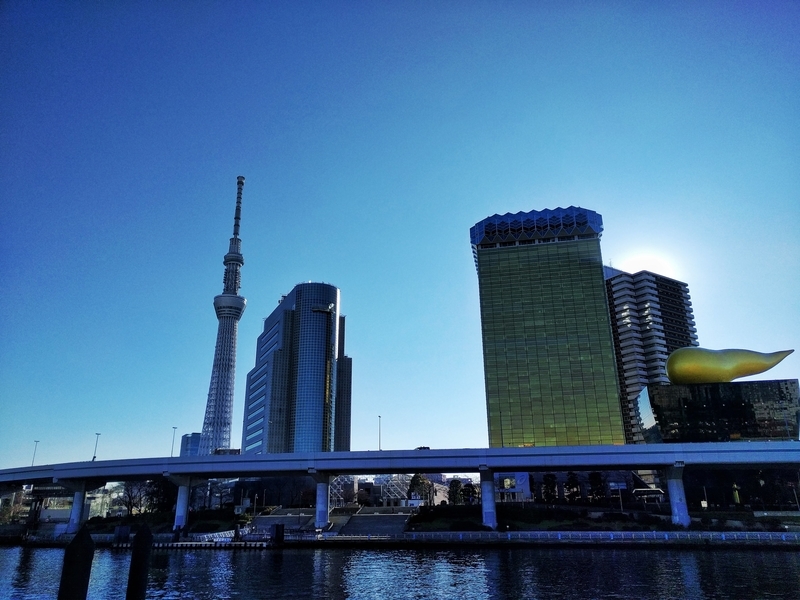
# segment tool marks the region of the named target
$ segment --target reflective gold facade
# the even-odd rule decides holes
[[[512,231],[515,223],[535,222],[537,215],[559,211],[582,211],[599,220],[597,213],[572,208],[492,217],[474,227],[472,238],[478,272],[490,447],[613,444],[624,444],[624,436],[598,231],[572,230],[572,236],[560,225],[552,226],[538,238],[532,232],[528,238],[522,232],[516,239],[483,233],[487,221],[493,219],[503,226],[505,216]]]

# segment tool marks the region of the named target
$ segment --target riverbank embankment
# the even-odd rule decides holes
[[[483,546],[599,546],[674,547],[717,547],[742,548],[746,547],[800,549],[800,532],[722,532],[700,531],[645,532],[569,531],[535,531],[531,532],[435,532],[377,536],[348,536],[317,534],[287,535],[282,545],[274,545],[270,540],[256,541],[172,542],[155,543],[154,548],[181,550],[200,549],[254,550],[279,547],[315,547],[319,548],[348,547],[405,547],[409,548]],[[128,549],[131,544],[118,544],[113,547],[121,549]]]

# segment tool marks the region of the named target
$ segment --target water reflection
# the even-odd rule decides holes
[[[33,563],[34,549],[25,547],[27,548],[18,548],[18,562],[14,574],[13,587],[17,589],[26,589],[30,582],[31,574],[33,570]]]
[[[0,585],[0,597],[26,598],[37,597],[28,595],[28,590],[34,589],[36,594],[44,594],[40,597],[55,597],[57,594],[63,559],[63,550],[59,549],[9,548],[0,548],[0,557],[7,552],[11,555],[10,561],[4,557],[0,562],[0,574],[4,580],[11,572],[10,588],[15,593],[6,595],[1,592],[5,592],[5,585]]]
[[[238,598],[389,599],[408,600],[430,598],[467,600],[488,598],[496,600],[527,598],[543,600],[569,597],[632,599],[683,598],[703,600],[797,597],[800,580],[800,558],[796,552],[753,550],[692,550],[565,548],[510,548],[471,549],[385,550],[340,549],[153,551],[147,598],[185,598],[211,599]],[[64,552],[59,549],[0,548],[0,598],[55,598]],[[89,589],[89,598],[124,599],[130,553],[97,549]]]
[[[113,552],[106,550],[96,550],[89,582],[89,598],[111,599],[115,598],[124,599],[125,591],[130,562],[130,554],[126,552]],[[58,551],[62,553],[59,561],[59,569],[63,560],[63,551]],[[54,594],[48,598],[55,598]],[[56,581],[56,589],[59,582]]]
[[[681,575],[680,582],[683,586],[682,590],[675,589],[673,593],[678,593],[685,598],[701,598],[703,597],[700,585],[699,567],[698,563],[697,556],[692,554],[688,554],[679,556],[679,566]],[[678,580],[674,581],[677,585]]]

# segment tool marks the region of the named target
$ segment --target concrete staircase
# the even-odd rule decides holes
[[[404,532],[408,520],[415,510],[410,507],[345,507],[333,509],[330,514],[327,532],[345,536],[374,536],[400,534]],[[314,532],[314,512],[312,508],[296,508],[292,509],[278,509],[269,515],[257,516],[250,525],[258,532],[269,532],[272,524],[282,524],[287,532],[293,531]]]
[[[282,524],[286,531],[314,531],[314,508],[295,508],[293,509],[278,509],[274,511],[269,515],[263,516],[258,516],[251,522],[251,527],[255,527],[260,532],[269,532],[272,524]]]
[[[405,530],[407,522],[412,513],[361,512],[352,516],[348,522],[340,529],[339,534],[343,536],[365,536],[370,535],[374,536],[402,534]]]

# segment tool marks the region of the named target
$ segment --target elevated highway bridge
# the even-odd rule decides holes
[[[665,471],[674,524],[688,525],[689,520],[682,480],[683,467],[690,466],[713,468],[761,468],[800,467],[800,442],[794,441],[742,442],[608,446],[575,446],[463,449],[405,450],[247,455],[218,455],[187,457],[163,457],[65,463],[0,470],[0,488],[40,483],[59,484],[75,493],[69,531],[77,531],[86,490],[99,487],[110,481],[148,480],[166,477],[180,486],[174,528],[186,525],[190,485],[212,478],[262,477],[280,475],[312,475],[317,483],[316,524],[320,528],[328,524],[328,507],[329,481],[333,476],[405,473],[480,473],[484,524],[493,528],[497,525],[494,498],[494,473],[528,471],[584,471],[656,469]]]

